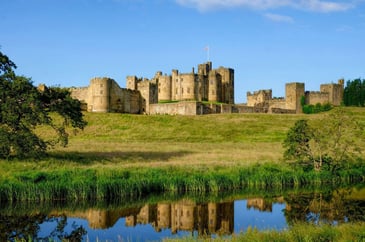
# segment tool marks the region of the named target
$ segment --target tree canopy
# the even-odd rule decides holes
[[[13,70],[17,67],[7,56],[0,52],[0,158],[6,158],[13,156],[23,157],[30,156],[38,156],[44,153],[49,147],[59,143],[65,146],[68,142],[68,134],[65,127],[71,126],[77,129],[82,129],[86,126],[86,122],[83,118],[80,101],[72,98],[70,93],[67,89],[56,87],[50,87],[36,88],[29,77],[17,76]],[[54,140],[45,140],[38,136],[35,131],[36,127],[42,125],[46,125],[55,130],[57,134]],[[51,118],[51,113],[57,113],[61,118],[63,122],[56,122]]]
[[[344,90],[344,104],[347,106],[359,106],[363,107],[365,104],[365,80],[357,79],[351,81],[347,81],[346,86]]]
[[[331,112],[322,116],[322,118],[313,120],[310,122],[307,120],[298,120],[288,132],[286,138],[282,144],[285,149],[284,158],[288,160],[294,160],[317,170],[323,169],[324,167],[334,173],[340,169],[345,168],[358,160],[364,138],[363,125],[356,120],[351,112],[342,107],[338,107]]]

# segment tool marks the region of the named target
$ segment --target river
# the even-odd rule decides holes
[[[316,224],[328,223],[335,224],[361,221],[365,221],[365,187],[353,187],[352,188],[330,189],[326,191],[286,191],[263,193],[218,194],[206,196],[194,194],[175,195],[163,194],[137,199],[128,199],[111,203],[74,201],[70,202],[56,201],[45,203],[31,203],[1,204],[0,215],[0,241],[13,241],[20,238],[42,241],[54,240],[59,241],[66,238],[84,241],[159,241],[165,238],[172,238],[186,236],[213,238],[219,236],[229,237],[233,234],[244,232],[249,228],[282,230],[297,222],[310,222]]]

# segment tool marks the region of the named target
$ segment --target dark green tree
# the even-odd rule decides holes
[[[346,86],[344,90],[344,105],[349,106],[359,106],[363,107],[365,104],[365,80],[361,80],[360,78],[351,81],[347,81]]]
[[[284,149],[285,147],[284,158],[288,160],[293,160],[305,163],[309,161],[312,156],[309,142],[313,137],[313,133],[312,129],[308,126],[308,121],[303,119],[297,121],[292,128],[288,131],[287,136],[283,143]]]
[[[81,103],[71,97],[70,93],[67,89],[55,88],[36,88],[30,79],[23,76],[17,76],[13,70],[17,67],[7,56],[0,52],[0,158],[6,158],[13,156],[23,157],[28,156],[38,156],[44,154],[47,148],[59,143],[65,146],[68,142],[68,134],[65,127],[71,126],[74,128],[82,129],[86,126],[81,109]],[[55,140],[45,140],[35,133],[35,129],[41,125],[45,125],[49,126],[55,130],[57,134]],[[52,114],[58,114],[61,118],[62,122],[55,122],[52,118]]]

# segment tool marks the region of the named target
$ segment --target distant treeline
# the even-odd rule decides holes
[[[344,90],[344,97],[343,101],[345,106],[359,106],[363,107],[365,103],[365,79],[361,80],[360,78],[351,81],[347,81],[346,86]]]

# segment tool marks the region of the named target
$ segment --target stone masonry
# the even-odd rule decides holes
[[[160,71],[156,72],[155,76],[150,80],[146,78],[139,78],[135,76],[127,76],[126,81],[127,88],[121,88],[113,79],[105,77],[101,78],[94,78],[90,80],[90,85],[86,87],[70,88],[72,97],[79,99],[84,105],[84,110],[91,112],[111,112],[141,114],[169,114],[192,115],[220,113],[302,113],[301,100],[304,96],[306,104],[329,103],[335,105],[340,105],[343,99],[344,79],[339,80],[337,84],[321,84],[319,92],[305,91],[305,84],[295,82],[285,84],[285,98],[272,98],[272,89],[255,91],[254,93],[247,92],[247,104],[234,104],[234,70],[230,68],[220,67],[216,69],[212,69],[212,62],[199,64],[197,74],[194,69],[188,73],[181,73],[177,70],[172,70],[170,75],[164,74]]]

